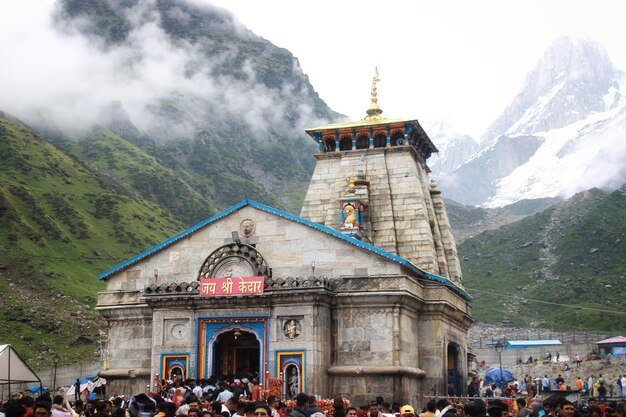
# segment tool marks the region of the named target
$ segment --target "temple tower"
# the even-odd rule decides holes
[[[320,152],[315,155],[317,162],[301,212],[301,217],[339,230],[355,238],[365,241],[408,260],[426,272],[446,277],[461,286],[462,278],[459,259],[441,193],[434,182],[429,182],[427,160],[437,149],[416,119],[389,119],[382,117],[382,110],[378,103],[376,83],[380,80],[377,72],[372,81],[371,103],[363,120],[334,124],[305,130],[320,145]]]

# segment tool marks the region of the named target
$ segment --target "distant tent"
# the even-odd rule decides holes
[[[106,379],[96,376],[90,376],[79,379],[80,387],[80,394],[88,395],[90,393],[95,389],[100,387],[106,384]],[[76,385],[71,385],[66,392],[66,396],[74,396],[76,388]]]
[[[10,394],[11,384],[37,382],[41,385],[41,380],[35,373],[23,360],[10,344],[0,345],[0,385],[9,385],[9,396]]]

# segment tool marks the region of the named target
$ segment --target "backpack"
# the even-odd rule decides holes
[[[156,414],[157,410],[157,406],[156,401],[145,394],[144,393],[133,396],[131,399],[128,408],[128,412],[131,417],[152,417]]]

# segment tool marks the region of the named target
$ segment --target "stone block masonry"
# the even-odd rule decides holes
[[[354,151],[317,154],[317,164],[301,212],[301,217],[336,229],[340,227],[339,213],[337,201],[348,193],[349,179],[356,176],[364,177],[368,188],[359,195],[367,195],[369,207],[367,215],[365,239],[380,248],[405,258],[424,271],[449,278],[458,284],[461,284],[461,269],[449,222],[440,193],[428,180],[428,168],[412,147],[402,147],[369,149]]]

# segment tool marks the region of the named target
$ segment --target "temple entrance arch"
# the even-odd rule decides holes
[[[212,375],[216,376],[231,372],[237,372],[238,368],[243,369],[250,368],[259,372],[259,381],[262,385],[267,370],[268,360],[268,336],[269,317],[265,316],[231,317],[218,317],[201,317],[198,322],[198,332],[199,336],[197,349],[197,378],[208,378]]]
[[[247,329],[241,326],[237,327],[230,326],[214,336],[211,343],[210,350],[212,354],[208,365],[211,370],[210,374],[223,377],[233,376],[241,378],[249,375],[253,373],[261,374],[263,368],[262,364],[261,341],[252,329]]]
[[[173,366],[170,370],[169,372],[168,379],[173,381],[174,380],[182,381],[185,380],[184,375],[184,370],[179,366]]]

